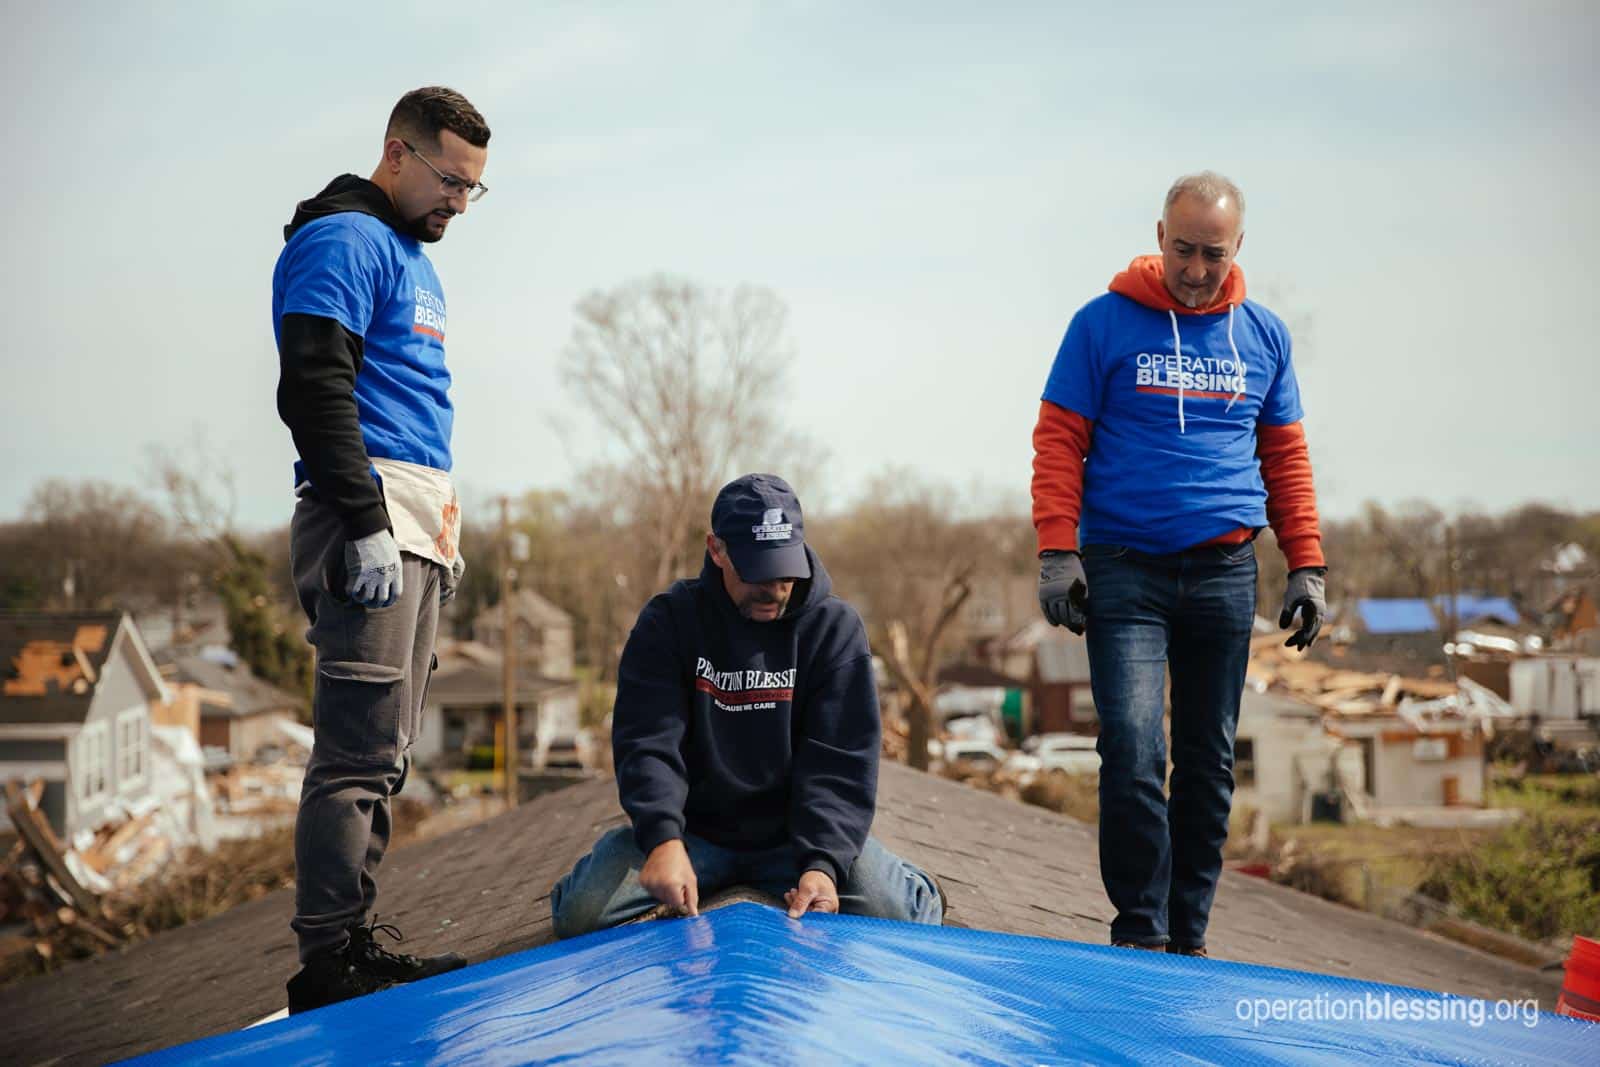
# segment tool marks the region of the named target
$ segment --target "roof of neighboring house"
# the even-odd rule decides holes
[[[522,589],[512,594],[512,608],[515,616],[539,627],[571,627],[571,615],[532,589]],[[497,631],[502,621],[502,609],[498,604],[482,611],[474,621],[474,629],[485,625]]]
[[[467,665],[450,672],[442,670],[435,673],[428,686],[427,704],[468,704],[501,705],[504,690],[501,666]],[[515,679],[518,702],[533,702],[554,691],[575,686],[574,681],[547,678],[519,668]]]
[[[1521,620],[1519,611],[1509,598],[1501,596],[1485,596],[1468,593],[1456,595],[1456,618],[1459,625],[1466,626],[1479,621],[1492,619],[1510,626],[1516,626]],[[1434,597],[1434,603],[1441,615],[1448,611],[1449,596]]]
[[[1037,666],[1040,680],[1046,684],[1063,683],[1087,683],[1089,679],[1089,665],[1086,639],[1058,629],[1039,642],[1036,650]]]
[[[1419,598],[1402,599],[1396,598],[1364,598],[1357,601],[1357,609],[1363,628],[1371,634],[1405,634],[1437,631],[1439,626],[1429,602]]]
[[[81,723],[88,715],[96,686],[126,620],[121,612],[35,612],[31,613],[0,613],[0,723]],[[155,684],[159,688],[159,680],[130,623],[125,623]]]
[[[1262,715],[1320,720],[1322,716],[1322,709],[1316,706],[1275,691],[1260,692],[1247,685],[1241,695],[1241,717],[1248,715]]]
[[[207,645],[225,645],[229,638],[225,611],[219,597],[208,593],[201,595],[175,620],[170,604],[152,604],[147,609],[130,612],[147,646],[158,665],[166,666],[181,656],[192,653]]]
[[[8,1019],[7,1052],[27,1063],[60,1058],[96,1062],[120,1059],[248,1024],[284,1007],[284,983],[298,966],[289,920],[293,910],[292,888],[89,962],[68,964],[61,972],[0,988],[0,1018]],[[947,925],[1105,944],[1112,911],[1101,884],[1094,826],[887,762],[881,768],[874,833],[887,847],[938,877],[948,897]],[[550,793],[492,820],[391,850],[382,870],[381,913],[406,933],[404,951],[423,954],[457,950],[476,963],[550,942],[549,888],[607,829],[624,823],[613,782],[606,778]],[[1542,1006],[1553,1005],[1562,979],[1369,914],[1228,870],[1221,878],[1207,941],[1213,956],[1494,999],[1537,998]],[[158,1005],[182,1005],[182,1011],[148,1010]]]
[[[436,642],[435,654],[439,662],[438,670],[448,672],[466,665],[497,665],[502,661],[501,653],[498,648],[477,641],[443,637]]]
[[[951,665],[940,669],[937,680],[938,685],[951,685],[990,688],[1026,688],[1028,683],[1025,679],[1018,679],[981,664],[964,663]]]
[[[178,681],[188,682],[229,696],[228,704],[204,701],[201,708],[204,713],[240,718],[274,711],[297,711],[307,705],[305,698],[281,689],[258,677],[235,656],[223,657],[201,654],[178,657],[174,664]]]

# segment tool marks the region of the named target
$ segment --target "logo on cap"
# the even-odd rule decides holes
[[[757,542],[768,541],[791,540],[793,531],[792,523],[785,522],[782,508],[768,508],[763,514],[761,524],[752,527],[752,531]]]

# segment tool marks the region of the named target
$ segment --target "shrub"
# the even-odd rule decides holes
[[[1421,888],[1424,894],[1449,903],[1462,917],[1533,940],[1564,939],[1575,933],[1591,933],[1600,927],[1600,818],[1575,819],[1548,812],[1535,812],[1483,840],[1476,848],[1435,859]]]

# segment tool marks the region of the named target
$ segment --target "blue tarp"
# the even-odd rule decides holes
[[[1508,597],[1483,596],[1469,593],[1456,595],[1456,616],[1461,626],[1467,626],[1478,620],[1495,619],[1513,627],[1520,622],[1520,614]],[[1441,616],[1448,610],[1449,596],[1435,597],[1435,604]]]
[[[1423,599],[1390,599],[1366,598],[1358,600],[1357,607],[1364,628],[1369,634],[1380,635],[1423,633],[1437,631],[1439,627],[1428,601]]]
[[[1600,1027],[1530,1009],[1282,969],[955,928],[932,928],[850,916],[812,915],[799,922],[760,904],[737,904],[699,917],[627,926],[493,960],[442,977],[142,1057],[137,1064],[751,1064],[1162,1063],[1600,1063]]]

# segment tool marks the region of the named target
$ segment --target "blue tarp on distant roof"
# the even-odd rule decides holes
[[[1358,600],[1357,606],[1364,629],[1369,633],[1378,635],[1422,633],[1438,630],[1439,626],[1427,600],[1421,599],[1389,599],[1367,598]]]
[[[1600,1026],[1528,1010],[1497,1018],[1494,1004],[1311,973],[955,928],[933,928],[848,916],[815,915],[798,922],[762,905],[738,904],[700,917],[628,926],[482,963],[440,978],[147,1056],[134,1063],[321,1064],[455,1063],[725,1064],[1166,1063],[1182,1061],[1240,1064],[1373,1062],[1600,1063]]]
[[[1457,608],[1456,617],[1460,625],[1466,626],[1478,620],[1495,619],[1512,626],[1520,623],[1520,614],[1509,598],[1485,596],[1470,594],[1457,594],[1456,600]],[[1435,603],[1441,615],[1447,610],[1450,599],[1446,596],[1435,597]]]

